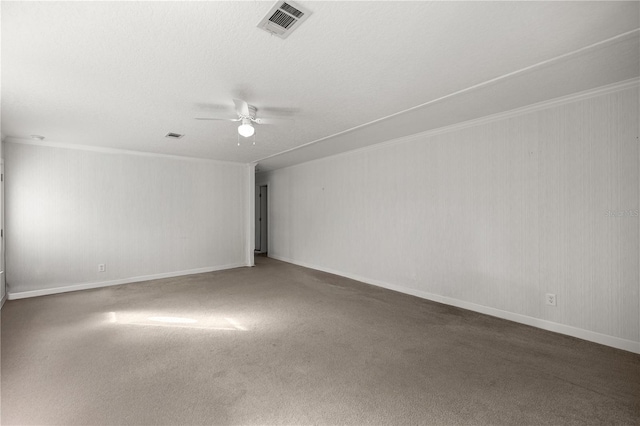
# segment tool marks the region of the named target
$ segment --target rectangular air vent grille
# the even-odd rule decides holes
[[[286,29],[287,29],[293,24],[297,21],[295,18],[278,10],[268,19],[272,22]]]
[[[272,34],[284,39],[304,21],[311,15],[311,12],[291,1],[286,2],[278,1],[262,19],[257,26],[262,29]]]

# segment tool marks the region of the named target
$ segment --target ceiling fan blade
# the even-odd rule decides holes
[[[279,124],[290,123],[294,120],[291,119],[283,118],[257,118],[253,120],[251,120],[258,124]]]
[[[286,107],[261,107],[261,112],[271,116],[286,117],[290,117],[302,111],[300,108]]]
[[[241,119],[239,118],[232,119],[230,118],[194,118],[197,120],[205,120],[224,121],[230,121],[234,122],[241,121]]]
[[[249,105],[245,101],[238,99],[233,99],[233,101],[236,107],[236,110],[239,115],[248,116],[250,115]]]

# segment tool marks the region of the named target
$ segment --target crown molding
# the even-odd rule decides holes
[[[63,143],[56,143],[13,137],[9,136],[3,142],[24,145],[30,145],[50,148],[76,150],[102,153],[111,154],[128,155],[159,158],[188,161],[223,164],[238,166],[244,165],[245,163],[210,159],[176,155],[138,151],[104,147]]]

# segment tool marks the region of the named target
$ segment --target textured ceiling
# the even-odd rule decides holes
[[[300,2],[314,14],[284,41],[255,27],[274,2],[1,2],[2,133],[15,142],[32,134],[44,135],[47,145],[84,145],[249,163],[269,157],[264,163],[273,168],[473,118],[638,76],[639,2]],[[243,139],[239,147],[235,123],[193,120],[205,116],[234,116],[232,98],[243,98],[258,108],[258,115],[290,118],[286,123],[257,127],[255,146]],[[187,134],[180,141],[163,138],[168,131]],[[351,130],[412,108],[411,112]],[[464,90],[494,80],[478,89]],[[446,96],[447,102],[432,102]]]

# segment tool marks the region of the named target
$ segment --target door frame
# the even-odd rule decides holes
[[[269,185],[266,183],[262,184],[257,184],[256,186],[257,193],[258,205],[256,205],[255,211],[262,213],[262,205],[261,188],[265,186],[265,216],[264,220],[265,224],[263,225],[261,214],[260,214],[255,217],[256,229],[255,231],[256,235],[260,235],[260,248],[255,247],[255,253],[265,254],[268,253],[268,215],[269,205],[268,201],[269,197]],[[262,241],[266,240],[266,244]]]

